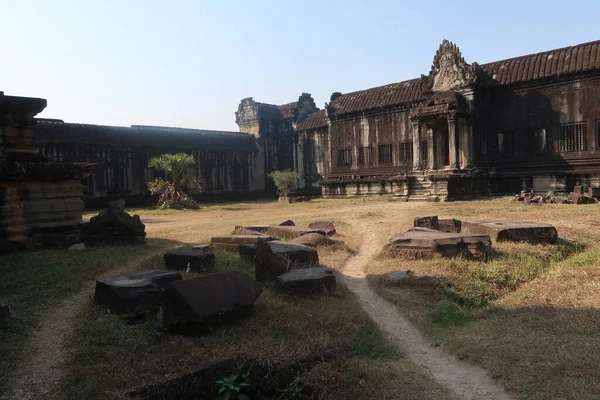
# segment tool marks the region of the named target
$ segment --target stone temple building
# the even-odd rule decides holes
[[[274,187],[265,175],[272,170],[289,168],[299,172],[297,193],[321,193],[326,197],[377,194],[391,194],[393,199],[415,201],[439,201],[497,194],[513,194],[522,190],[569,192],[576,183],[600,187],[600,41],[483,64],[467,62],[455,44],[444,40],[435,54],[430,71],[418,78],[345,94],[334,92],[321,111],[309,94],[304,93],[293,103],[278,105],[257,102],[251,98],[242,99],[235,116],[240,132],[223,132],[177,128],[143,126],[119,127],[66,123],[62,121],[38,119],[34,126],[41,153],[56,162],[96,163],[95,173],[84,181],[84,200],[89,208],[123,196],[128,203],[150,202],[145,184],[158,173],[147,168],[148,158],[164,153],[184,151],[194,155],[198,163],[193,168],[205,177],[208,186],[204,193],[190,193],[200,199],[228,198],[232,199],[251,198],[274,194]]]

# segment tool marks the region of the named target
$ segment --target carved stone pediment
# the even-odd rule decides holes
[[[238,111],[235,113],[236,117],[236,123],[239,125],[244,122],[255,120],[258,118],[258,104],[254,101],[252,97],[242,99],[238,107]]]
[[[435,55],[430,73],[426,76],[422,75],[420,84],[422,92],[436,92],[453,90],[468,86],[476,83],[478,66],[476,63],[470,64],[466,63],[458,47],[453,43],[444,39]]]

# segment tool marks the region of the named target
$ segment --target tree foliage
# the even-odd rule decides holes
[[[150,159],[148,165],[151,168],[157,169],[164,172],[167,180],[160,178],[154,180],[148,183],[148,189],[152,195],[158,196],[158,204],[163,208],[198,208],[197,203],[182,190],[185,189],[204,189],[204,181],[202,176],[198,175],[190,176],[187,172],[188,166],[196,164],[194,157],[185,153],[179,153],[175,154],[165,154]]]
[[[295,183],[298,177],[297,173],[288,169],[281,171],[274,171],[267,175],[271,179],[272,179],[278,191],[279,196],[284,197],[288,197],[289,192],[293,189]]]

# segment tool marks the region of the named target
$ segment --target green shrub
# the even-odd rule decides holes
[[[289,192],[291,191],[298,177],[297,173],[288,169],[281,171],[274,171],[266,176],[272,179],[278,191],[279,196],[284,197],[288,197]]]

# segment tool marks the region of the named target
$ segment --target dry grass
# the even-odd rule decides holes
[[[528,207],[509,202],[507,198],[489,201],[465,202],[423,206],[421,210],[400,216],[404,223],[400,230],[409,227],[415,215],[436,215],[470,219],[524,220],[552,223],[557,229],[562,240],[555,246],[494,243],[494,253],[486,261],[432,259],[428,260],[413,260],[383,257],[368,266],[369,280],[381,295],[397,304],[404,314],[417,324],[436,341],[463,359],[468,359],[486,368],[520,399],[595,399],[600,391],[600,374],[596,366],[600,357],[600,334],[597,328],[600,321],[600,255],[598,222],[600,215],[600,206],[546,205],[539,207]],[[416,288],[412,287],[393,288],[382,285],[379,276],[385,273],[407,268],[418,274],[438,276],[445,283],[441,287]]]
[[[321,200],[290,205],[259,202],[222,204],[187,212],[136,209],[146,223],[149,237],[191,244],[207,242],[211,236],[229,233],[236,225],[276,223],[292,218],[300,226],[321,219],[333,220],[348,248],[344,251],[320,250],[321,262],[336,269],[359,248],[363,232],[368,229],[374,233],[374,246],[380,248],[393,234],[410,228],[415,216],[436,215],[468,219],[525,220],[552,223],[563,240],[556,246],[535,246],[523,244],[494,244],[495,253],[486,261],[432,259],[428,260],[377,258],[366,266],[370,281],[383,296],[397,303],[402,312],[445,348],[488,369],[519,399],[594,399],[600,391],[600,378],[597,367],[600,356],[600,297],[597,293],[600,286],[600,205],[548,205],[528,207],[504,199],[436,204],[392,203],[382,198],[361,199]],[[303,381],[318,388],[324,398],[381,398],[444,399],[447,395],[421,371],[399,354],[389,355],[379,332],[362,312],[352,294],[342,288],[333,297],[294,299],[267,290],[257,303],[252,315],[236,324],[224,327],[207,336],[187,338],[157,332],[151,319],[132,324],[96,309],[90,302],[81,317],[83,322],[72,338],[70,379],[65,387],[71,397],[98,397],[97,390],[104,388],[115,396],[124,388],[154,379],[178,367],[191,367],[195,362],[232,353],[260,354],[277,361],[325,349],[334,349],[338,356],[303,372]],[[417,273],[439,276],[448,284],[444,289],[391,288],[379,286],[377,276],[397,269],[410,269]],[[242,265],[236,258],[222,264],[220,268]],[[145,267],[158,267],[158,258]]]

